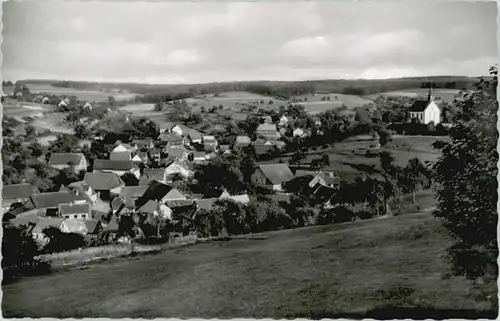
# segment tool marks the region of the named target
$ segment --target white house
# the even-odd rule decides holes
[[[181,175],[182,177],[186,179],[194,175],[194,173],[190,170],[177,162],[173,162],[165,168],[165,177],[168,177],[172,175],[177,174]]]
[[[293,136],[296,137],[302,137],[306,136],[306,134],[303,129],[299,128],[296,128],[293,132]]]
[[[289,121],[288,116],[287,118],[284,114],[279,120],[279,125],[281,126],[285,126],[287,125]]]
[[[441,111],[435,102],[431,95],[431,91],[429,91],[428,100],[424,101],[415,101],[409,110],[410,118],[415,119],[419,122],[424,124],[428,124],[432,122],[436,125],[441,122]]]

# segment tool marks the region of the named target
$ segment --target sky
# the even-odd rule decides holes
[[[338,2],[152,2],[142,1],[120,2],[75,1],[67,2],[45,1],[11,1],[3,3],[2,73],[5,80],[42,79],[161,83],[192,83],[257,80],[295,80],[411,77],[441,75],[481,76],[487,74],[489,67],[498,62],[497,43],[497,3],[491,2],[421,1],[362,2],[346,1]]]

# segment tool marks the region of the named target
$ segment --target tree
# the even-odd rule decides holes
[[[124,182],[126,186],[137,186],[139,182],[139,181],[135,175],[129,172],[127,173],[126,173],[122,176],[121,177]]]
[[[438,202],[434,215],[444,219],[446,227],[454,238],[454,243],[449,249],[449,254],[454,272],[472,279],[491,276],[496,278],[498,268],[496,262],[498,254],[497,237],[497,222],[498,218],[497,207],[497,191],[498,185],[496,176],[498,172],[497,165],[498,159],[497,146],[498,134],[496,128],[497,119],[496,115],[498,107],[496,91],[498,83],[497,74],[497,66],[490,68],[491,80],[480,79],[476,86],[477,90],[465,96],[463,100],[455,102],[459,111],[456,124],[449,132],[451,142],[436,142],[433,146],[441,150],[443,156],[434,164],[435,178],[438,186],[437,190]]]
[[[417,189],[426,187],[430,185],[430,174],[426,167],[422,163],[418,158],[413,158],[408,161],[407,165],[401,172],[401,174],[398,180],[398,184],[404,193],[412,193],[413,198],[413,202],[416,203],[416,198],[415,194]]]
[[[323,167],[326,167],[330,165],[330,159],[328,155],[326,154],[324,154],[321,159],[321,163]]]
[[[163,111],[164,105],[163,101],[159,101],[155,103],[154,107],[154,111],[160,112],[158,111]]]

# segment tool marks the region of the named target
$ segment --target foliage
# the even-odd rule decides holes
[[[497,66],[491,68],[490,72],[493,77],[491,81],[481,79],[476,86],[477,90],[456,103],[460,111],[458,122],[450,131],[451,143],[437,142],[433,145],[442,151],[442,156],[434,166],[436,180],[438,184],[437,192],[438,196],[438,203],[435,215],[445,220],[445,224],[449,231],[455,237],[455,242],[449,251],[451,261],[455,273],[464,275],[470,278],[476,278],[488,274],[497,275],[496,259],[498,254],[497,239],[497,164],[498,160],[497,145],[498,134],[496,128],[498,106],[496,92],[498,83],[497,76]]]
[[[27,227],[23,227],[3,226],[2,249],[2,259],[3,279],[2,281],[4,284],[11,281],[20,276],[38,274],[48,272],[50,268],[49,265],[34,258],[39,254],[38,247]]]
[[[53,227],[48,227],[42,231],[49,240],[42,250],[45,253],[56,253],[81,248],[85,246],[85,240],[83,236],[79,234],[75,233],[66,233],[59,230],[59,228]]]

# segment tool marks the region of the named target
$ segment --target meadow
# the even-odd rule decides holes
[[[450,241],[440,222],[427,212],[324,226],[317,226],[263,233],[257,238],[237,238],[227,241],[216,241],[162,252],[154,255],[112,259],[106,262],[55,273],[47,276],[27,278],[3,287],[3,317],[178,317],[229,318],[234,317],[261,318],[265,317],[286,318],[452,318],[497,317],[492,303],[496,297],[496,282],[486,283],[482,291],[475,290],[470,281],[449,275],[449,266],[445,260],[446,249]]]
[[[117,100],[127,100],[132,99],[138,94],[130,93],[106,92],[91,90],[80,90],[72,88],[55,87],[49,84],[28,83],[27,86],[31,93],[42,93],[54,95],[61,95],[76,96],[78,100],[93,102],[97,102],[108,101],[109,97],[112,96]]]

